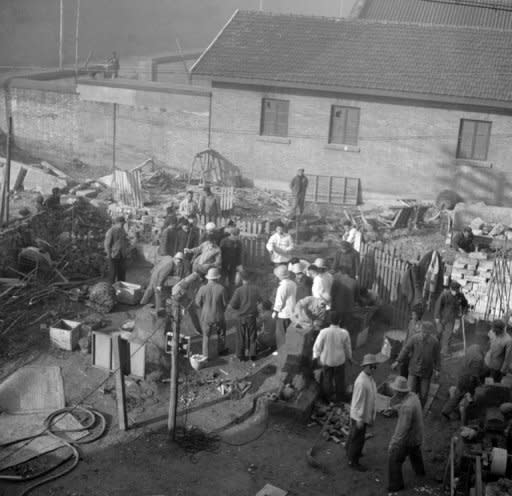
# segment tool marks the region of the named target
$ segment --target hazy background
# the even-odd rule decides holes
[[[79,58],[83,62],[92,49],[96,60],[105,58],[115,49],[123,60],[123,56],[145,55],[162,52],[176,51],[176,36],[180,39],[183,50],[205,48],[237,8],[255,10],[259,9],[259,0],[81,0],[79,31]],[[0,66],[58,66],[59,16],[59,0],[0,0]],[[338,16],[340,7],[340,0],[263,0],[264,10],[301,14],[309,14],[325,16]],[[77,0],[64,0],[64,64],[73,64],[75,49],[75,20]],[[343,16],[348,14],[355,0],[341,0]]]

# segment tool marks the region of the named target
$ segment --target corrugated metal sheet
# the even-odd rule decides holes
[[[132,172],[120,170],[115,170],[112,184],[114,200],[123,204],[137,208],[143,208],[143,197],[140,173],[140,171],[136,170]]]
[[[474,0],[459,1],[449,0],[367,0],[359,16],[360,19],[377,20],[385,20],[399,22],[412,22],[441,25],[472,26],[508,30],[512,30],[512,1]]]

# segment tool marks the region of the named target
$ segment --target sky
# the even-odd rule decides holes
[[[114,49],[120,56],[147,55],[176,51],[176,37],[184,50],[205,48],[236,9],[257,10],[262,1],[264,10],[324,16],[338,16],[341,8],[343,15],[347,15],[355,2],[354,0],[63,0],[64,10],[63,20],[64,64],[73,64],[75,48],[76,4],[80,1],[79,38],[79,59],[84,61],[91,50],[95,59],[105,59]],[[59,10],[60,0],[0,0],[0,67],[11,66],[49,67],[58,65],[59,27]]]

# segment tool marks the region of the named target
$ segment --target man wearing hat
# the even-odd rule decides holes
[[[349,467],[359,471],[365,471],[368,469],[360,464],[359,460],[362,455],[362,451],[364,446],[367,426],[372,425],[375,420],[376,414],[376,405],[377,389],[373,374],[377,367],[378,361],[376,356],[372,354],[366,354],[363,358],[361,365],[363,369],[358,376],[354,384],[350,410],[350,430],[346,445],[346,449]]]
[[[221,276],[219,269],[215,267],[211,267],[206,274],[207,283],[200,287],[196,295],[195,302],[200,311],[200,322],[203,335],[202,348],[202,353],[207,359],[210,357],[209,350],[209,338],[212,333],[216,333],[217,337],[217,352],[220,356],[225,350],[225,338],[226,332],[225,311],[228,301],[228,297],[226,289],[218,281]]]
[[[186,218],[191,215],[197,215],[199,212],[199,208],[197,202],[193,198],[195,193],[191,190],[188,190],[185,199],[180,202],[178,212],[180,216]]]
[[[389,387],[397,394],[391,399],[392,408],[398,411],[398,418],[395,430],[389,444],[388,452],[389,456],[388,465],[388,492],[395,492],[404,489],[402,469],[403,463],[408,456],[417,477],[425,476],[425,471],[421,448],[423,441],[423,411],[418,396],[409,390],[407,379],[398,375]]]
[[[272,318],[276,319],[276,343],[278,350],[285,344],[286,336],[286,330],[290,324],[296,302],[296,283],[290,279],[290,273],[285,265],[278,265],[274,270],[274,274],[280,282],[277,289],[273,309]]]
[[[336,252],[334,260],[333,269],[335,273],[341,270],[342,267],[344,267],[344,271],[352,278],[357,280],[358,278],[360,262],[360,257],[359,253],[355,250],[349,242],[345,241],[340,241],[340,249]]]
[[[428,395],[433,374],[439,375],[440,361],[440,348],[438,340],[434,335],[435,331],[434,325],[430,322],[422,322],[420,331],[410,337],[402,349],[397,359],[392,365],[392,369],[397,369],[399,365],[408,362],[408,386],[410,390],[418,394],[422,407],[425,405]]]
[[[178,227],[178,221],[176,215],[171,215],[166,218],[167,225],[162,231],[160,237],[159,255],[164,256],[174,256],[178,250],[177,245],[179,228]]]
[[[312,280],[306,275],[305,271],[305,267],[302,261],[294,263],[291,267],[291,272],[294,276],[294,280],[297,286],[296,293],[296,299],[297,303],[301,301],[304,298],[311,296],[312,284]]]
[[[489,340],[489,349],[485,356],[485,364],[488,370],[488,375],[493,378],[494,382],[499,383],[504,375],[506,375],[512,363],[512,338],[506,331],[504,321],[497,319],[493,321],[492,327],[488,334]]]
[[[465,297],[460,291],[460,285],[457,281],[452,281],[448,289],[445,289],[438,298],[435,305],[434,315],[438,334],[441,345],[441,354],[447,355],[454,331],[456,321],[461,318],[463,314],[468,308],[468,303]]]
[[[200,215],[204,215],[207,222],[215,221],[216,218],[219,217],[221,212],[218,201],[216,197],[212,192],[210,186],[204,186],[203,190],[205,194],[201,196],[199,205],[199,209]]]
[[[112,284],[117,281],[124,281],[126,277],[126,258],[128,254],[129,243],[126,231],[124,228],[125,220],[124,216],[119,216],[114,219],[114,224],[106,233],[104,243],[104,248],[108,259],[109,267],[108,282]]]
[[[262,300],[258,287],[252,283],[253,275],[245,270],[241,270],[240,275],[242,282],[242,286],[236,289],[230,301],[229,306],[238,312],[239,321],[237,327],[237,348],[236,353],[239,360],[244,361],[248,359],[255,360],[256,356],[257,320],[258,310],[258,303]],[[245,354],[248,349],[248,355]]]
[[[214,234],[210,234],[203,243],[202,243],[197,247],[191,249],[187,248],[184,249],[185,254],[192,254],[194,257],[192,264],[192,270],[200,273],[203,275],[207,273],[210,268],[214,267],[220,269],[222,261],[221,252],[219,247],[215,242]]]
[[[232,291],[235,285],[235,281],[237,270],[242,265],[242,243],[240,239],[240,230],[236,227],[231,227],[229,230],[229,235],[221,240],[220,245],[222,264],[222,275],[225,279],[225,283],[227,288]]]
[[[176,236],[177,239],[176,244],[177,250],[180,252],[184,252],[185,248],[190,249],[197,247],[199,243],[199,238],[197,232],[192,230],[192,227],[187,218],[180,218],[179,224]]]
[[[326,261],[322,258],[317,258],[313,264],[308,269],[313,278],[312,291],[312,296],[321,299],[326,302],[329,306],[331,302],[331,291],[333,280],[333,276],[327,272],[327,266]]]
[[[284,264],[288,264],[291,258],[290,254],[294,248],[293,238],[287,233],[286,228],[282,222],[276,222],[275,231],[270,237],[266,245],[266,249],[270,254],[271,260],[274,265]]]
[[[306,191],[308,186],[308,180],[304,173],[304,169],[300,168],[302,169],[298,169],[297,174],[292,180],[290,184],[290,188],[292,193],[293,199],[292,209],[291,211],[292,215],[296,215],[298,210],[298,214],[302,215],[304,210],[305,202]]]

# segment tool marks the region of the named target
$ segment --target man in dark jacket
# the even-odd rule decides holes
[[[162,231],[160,237],[159,255],[164,256],[174,256],[178,251],[178,234],[179,230],[177,226],[177,219],[175,215],[172,215],[166,218],[167,225]]]
[[[305,202],[306,191],[308,186],[308,180],[304,173],[304,169],[298,169],[297,174],[292,180],[290,184],[290,188],[292,193],[293,199],[292,209],[291,213],[295,216],[298,212],[301,216],[304,210]]]
[[[471,227],[465,226],[462,232],[458,232],[453,235],[452,240],[452,247],[459,252],[465,254],[472,252],[476,249],[473,243],[473,233]]]
[[[238,312],[239,320],[237,326],[237,344],[236,355],[242,361],[249,359],[256,360],[257,315],[258,313],[258,304],[261,300],[261,296],[258,288],[252,282],[252,274],[242,270],[241,274],[242,286],[236,289],[230,302],[229,306]],[[248,355],[245,354],[247,349]]]
[[[220,245],[222,264],[222,274],[226,281],[226,285],[231,291],[235,284],[235,278],[237,269],[242,263],[242,243],[240,239],[240,230],[236,227],[231,227],[229,236],[222,239]]]
[[[358,279],[359,275],[360,257],[358,252],[353,248],[351,244],[346,241],[341,241],[339,251],[335,255],[333,267],[333,271],[337,272],[343,269],[343,272],[352,278],[356,280]]]
[[[124,216],[117,216],[114,221],[114,225],[107,231],[105,236],[104,247],[109,264],[109,271],[108,280],[110,284],[112,284],[117,281],[124,281],[126,276],[126,260],[128,253],[129,243],[127,234],[124,228],[125,220]]]
[[[359,293],[359,287],[358,282],[347,274],[347,268],[345,265],[341,265],[338,271],[334,276],[331,291],[332,301],[331,305],[341,326],[350,331],[351,329],[352,318]]]

